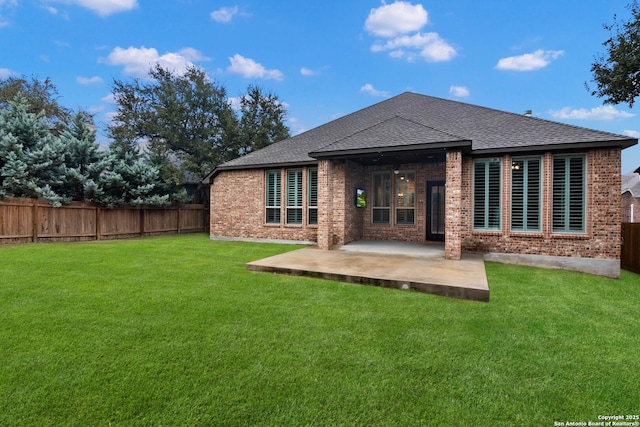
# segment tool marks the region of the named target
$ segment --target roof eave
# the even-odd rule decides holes
[[[371,154],[382,153],[407,152],[416,151],[430,151],[428,150],[439,151],[454,148],[471,148],[471,140],[459,140],[461,141],[456,141],[437,143],[422,144],[403,146],[379,147],[356,149],[313,152],[309,152],[309,156],[318,159],[340,158]]]
[[[312,160],[310,161],[284,162],[263,164],[234,165],[228,166],[219,166],[207,175],[202,181],[203,184],[211,184],[215,178],[220,172],[227,171],[241,170],[262,169],[267,169],[287,167],[298,167],[318,164],[316,160]]]
[[[521,153],[543,151],[558,151],[594,149],[603,148],[617,148],[624,149],[637,144],[639,140],[631,138],[627,140],[617,140],[590,142],[586,142],[576,143],[574,142],[558,144],[532,145],[517,147],[500,147],[485,149],[473,149],[472,154],[488,154],[511,153]]]

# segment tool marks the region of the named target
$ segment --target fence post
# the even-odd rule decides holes
[[[33,217],[32,226],[32,241],[37,243],[38,239],[38,201],[34,199],[32,199],[32,206],[33,208],[32,213]]]
[[[140,207],[140,236],[142,237],[144,236],[145,228],[145,209],[144,207]]]
[[[96,240],[100,240],[100,229],[101,225],[100,220],[101,222],[100,213],[100,206],[96,206],[95,222],[96,232]]]
[[[181,232],[181,208],[179,205],[177,208],[177,234],[180,234]]]

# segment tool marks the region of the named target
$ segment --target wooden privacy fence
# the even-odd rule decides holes
[[[622,238],[621,253],[621,268],[627,270],[640,274],[640,223],[622,223],[622,227],[621,234]]]
[[[57,208],[42,200],[28,199],[7,199],[0,202],[0,244],[45,241],[78,241],[125,238],[155,235],[206,231],[208,222],[205,205],[198,204],[159,208],[151,207],[135,207],[105,208],[93,204],[76,202]]]

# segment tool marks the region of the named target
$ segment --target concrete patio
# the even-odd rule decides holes
[[[309,247],[251,262],[246,265],[247,270],[313,277],[346,282],[402,289],[409,289],[432,294],[470,300],[489,301],[489,290],[482,253],[463,253],[461,261],[444,260],[444,245],[436,243],[415,243],[380,241],[359,241],[327,251]]]

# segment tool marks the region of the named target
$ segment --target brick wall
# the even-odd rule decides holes
[[[551,228],[552,212],[550,201],[552,196],[552,154],[547,152],[543,156],[543,196],[542,231],[534,233],[512,232],[510,228],[510,175],[511,155],[502,156],[503,172],[502,227],[501,231],[476,231],[472,229],[472,174],[473,162],[471,158],[466,158],[463,163],[463,178],[462,243],[463,250],[504,253],[530,254],[611,259],[620,259],[620,233],[621,203],[619,189],[621,185],[620,168],[620,149],[599,149],[590,151],[586,155],[587,176],[586,180],[587,198],[586,232],[582,234],[553,233]]]
[[[304,205],[302,225],[288,225],[284,223],[286,217],[285,208],[285,190],[286,184],[285,169],[281,169],[282,187],[281,202],[281,224],[265,224],[265,170],[259,169],[252,170],[222,171],[215,178],[210,190],[211,201],[210,234],[216,236],[311,241],[316,241],[318,226],[306,224],[307,218],[307,168],[303,168],[303,197]]]
[[[535,233],[511,232],[510,227],[510,168],[512,157],[508,155],[502,156],[503,173],[502,230],[493,232],[476,231],[472,229],[472,182],[473,158],[453,152],[448,154],[448,163],[406,164],[399,166],[404,170],[416,170],[416,208],[414,225],[394,225],[393,203],[389,224],[373,224],[371,219],[372,185],[373,171],[392,170],[390,166],[363,166],[350,162],[320,161],[318,165],[318,226],[306,224],[307,168],[303,168],[305,214],[303,225],[285,225],[285,169],[282,169],[282,223],[277,225],[265,224],[265,170],[223,171],[215,179],[211,189],[211,234],[217,236],[317,241],[319,248],[326,249],[360,239],[424,242],[426,237],[426,182],[447,180],[447,241],[451,242],[448,257],[455,258],[456,239],[460,240],[461,250],[488,252],[620,259],[620,228],[622,205],[619,189],[621,185],[620,168],[620,149],[600,149],[589,151],[586,156],[587,197],[586,234],[558,234],[551,231],[552,153],[543,153],[543,194],[542,231]],[[368,208],[355,208],[355,188],[364,188],[368,195]],[[462,174],[458,184],[455,179],[461,168]],[[459,196],[449,197],[459,187]]]
[[[446,157],[446,187],[445,194],[446,198],[445,237],[445,258],[450,259],[457,260],[461,258],[462,240],[462,175],[462,152],[458,151],[448,151]]]
[[[354,162],[346,161],[344,162],[333,162],[332,172],[331,195],[334,221],[332,231],[332,243],[335,245],[343,245],[363,238],[363,209],[358,209],[355,204],[355,196],[357,188],[366,188],[366,173],[364,167]]]
[[[333,213],[333,197],[332,199],[333,190],[331,184],[332,162],[325,160],[321,160],[318,164],[318,217],[317,240],[318,248],[325,250],[331,249],[333,242],[333,226],[334,222]]]

